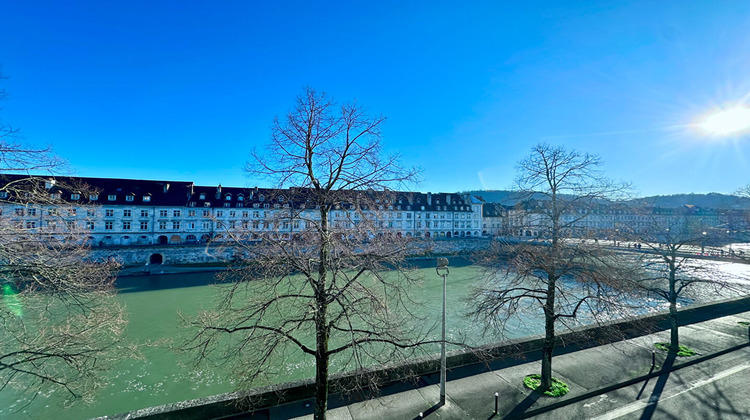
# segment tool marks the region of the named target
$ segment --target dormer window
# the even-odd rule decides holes
[[[132,195],[126,195],[126,201],[130,202],[134,201],[134,196]]]
[[[71,194],[71,200],[79,200],[80,198],[80,194]]]
[[[280,202],[284,202],[285,198],[282,194],[280,197],[279,195],[278,201]]]
[[[205,200],[206,198],[206,197],[205,193],[200,193],[199,198],[201,200]]]
[[[89,200],[92,201],[97,201],[99,197],[98,194],[92,194],[90,195],[89,196]]]
[[[4,199],[8,197],[8,193],[5,191],[0,191],[0,198]]]
[[[230,201],[232,198],[231,194],[226,194],[225,199],[226,201]]]
[[[142,201],[145,202],[150,202],[151,198],[151,196],[146,195],[142,197]]]
[[[241,193],[239,196],[238,194],[237,200],[240,201],[244,201],[244,197]]]
[[[260,194],[259,197],[259,201],[261,201],[261,202],[265,200],[265,196],[262,194]]]
[[[118,197],[114,194],[109,194],[108,196],[108,200],[111,201],[115,201],[117,198]]]

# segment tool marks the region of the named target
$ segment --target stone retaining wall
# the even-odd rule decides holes
[[[92,248],[91,253],[95,259],[106,259],[113,258],[126,266],[144,266],[153,264],[152,257],[166,265],[177,264],[194,264],[215,263],[231,261],[234,257],[234,250],[230,247],[215,246],[203,244],[194,245],[129,246],[119,247]],[[429,241],[425,240],[418,240],[417,245],[418,253],[452,254],[461,253],[468,253],[487,248],[491,240],[482,238],[474,239],[450,239]]]
[[[128,419],[143,418],[163,420],[216,418],[240,413],[236,403],[239,397],[251,398],[256,411],[283,403],[312,398],[314,394],[314,384],[312,378],[253,390],[244,394],[230,393],[143,409],[117,415],[104,417],[99,419]],[[558,351],[571,351],[612,341],[614,336],[621,339],[645,335],[670,327],[666,312],[643,316],[597,326],[582,327],[573,331],[557,334]],[[542,348],[543,336],[539,335],[519,340],[513,340],[484,346],[479,349],[454,351],[448,354],[447,363],[448,369],[505,358],[511,363],[519,358],[531,357]],[[394,366],[379,367],[368,371],[363,374],[377,377],[382,385],[439,372],[439,354]],[[747,311],[750,307],[750,296],[706,304],[690,306],[679,311],[681,325],[689,324]],[[335,374],[331,382],[331,389],[345,389],[355,380],[356,374]]]

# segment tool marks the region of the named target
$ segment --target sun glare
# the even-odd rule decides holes
[[[739,106],[720,110],[705,117],[699,126],[702,130],[709,134],[719,136],[738,134],[745,131],[750,131],[750,108],[745,106]]]

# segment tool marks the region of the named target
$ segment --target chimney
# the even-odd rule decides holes
[[[427,195],[427,204],[431,206],[432,205],[432,201],[431,192],[428,192]]]
[[[170,187],[170,184],[169,183],[165,183],[163,187],[163,192],[166,193],[167,193]]]
[[[46,181],[45,182],[45,188],[48,190],[55,186],[56,180],[51,178]]]
[[[216,191],[215,196],[216,199],[219,199],[221,197],[221,193],[222,189],[221,184],[219,184]]]
[[[451,205],[452,203],[451,199],[451,195],[450,194],[446,194],[446,204]]]

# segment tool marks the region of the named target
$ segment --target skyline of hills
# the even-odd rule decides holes
[[[701,194],[691,193],[679,193],[681,194],[661,195],[634,198],[629,202],[667,208],[676,208],[685,205],[694,205],[699,207],[721,209],[750,209],[750,198],[730,194],[712,193]],[[470,190],[464,192],[482,197],[486,202],[490,202],[511,205],[515,204],[519,199],[516,192],[508,190]],[[541,199],[543,197],[540,193],[538,197],[531,197]]]

